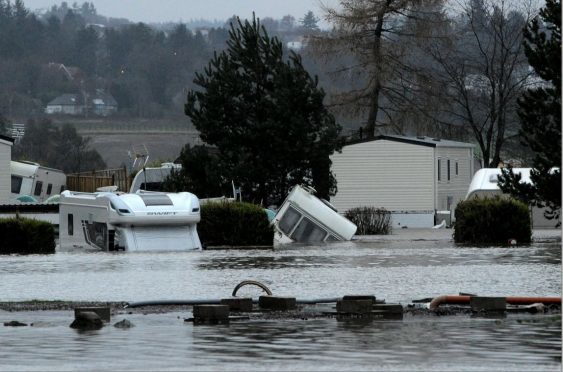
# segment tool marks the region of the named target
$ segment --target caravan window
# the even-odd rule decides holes
[[[46,195],[51,195],[52,188],[52,184],[48,184],[47,188]]]
[[[289,235],[301,217],[301,214],[291,207],[288,208],[280,220],[278,226],[285,234]]]
[[[36,196],[40,196],[42,191],[42,181],[37,181],[35,187],[34,195]]]
[[[16,176],[12,175],[11,178],[11,193],[19,194],[21,189],[23,178],[19,176]]]
[[[297,241],[302,242],[322,242],[328,233],[319,227],[306,217],[303,218],[291,236],[291,238]]]
[[[70,236],[74,235],[73,234],[73,216],[72,214],[68,214],[67,216],[68,234]]]

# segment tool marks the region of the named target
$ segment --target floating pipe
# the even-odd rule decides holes
[[[221,304],[221,299],[197,299],[195,300],[165,300],[143,301],[127,303],[124,308],[131,308],[147,306],[182,306],[205,305]],[[296,302],[298,304],[312,304],[331,303],[335,303],[342,298],[321,298],[317,299],[297,299]],[[252,299],[253,303],[257,303],[260,301],[257,299]]]
[[[506,303],[512,305],[529,305],[535,303],[542,303],[546,305],[550,305],[555,304],[561,305],[561,297],[506,297]],[[441,304],[469,304],[471,296],[463,295],[445,295],[436,297],[430,302],[429,307],[430,310],[434,310],[438,308]]]
[[[231,296],[235,297],[238,290],[242,287],[246,285],[254,285],[259,287],[267,293],[267,295],[271,296],[273,294],[272,293],[269,288],[265,285],[257,281],[251,280],[245,280],[238,284],[234,289]]]

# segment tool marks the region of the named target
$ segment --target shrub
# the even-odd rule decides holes
[[[273,230],[268,220],[267,215],[262,207],[253,204],[241,202],[212,202],[202,205],[201,211],[201,221],[198,225],[197,230],[203,245],[206,246],[244,246],[273,245]]]
[[[515,239],[519,244],[524,243],[529,243],[531,240],[531,231],[530,214],[527,205],[514,199],[497,197],[493,198],[475,199],[459,202],[455,211],[456,221],[454,227],[454,239],[456,243],[491,244],[498,244],[503,245],[508,244],[509,240]]]
[[[53,225],[48,222],[35,220],[26,218],[15,217],[0,219],[0,237],[2,237],[0,245],[0,254],[11,254],[15,253],[22,254],[47,254],[55,252],[55,231]]]
[[[365,207],[358,207],[349,210],[345,213],[345,217],[347,218],[357,226],[356,235],[379,235],[391,233],[391,216],[390,212],[383,208]]]

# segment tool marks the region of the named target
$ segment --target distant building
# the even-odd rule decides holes
[[[385,135],[370,139],[351,142],[343,147],[341,153],[336,153],[331,156],[333,172],[337,181],[338,192],[330,201],[341,214],[354,207],[369,207],[384,208],[392,213],[392,222],[394,227],[430,227],[434,225],[438,215],[447,215],[455,210],[457,203],[465,197],[474,172],[474,144],[423,137],[412,137]]]
[[[117,102],[112,95],[102,90],[98,89],[95,95],[91,100],[91,105],[92,113],[96,115],[103,116],[108,116],[113,114],[117,112],[118,108]]]
[[[76,115],[80,115],[84,113],[85,109],[84,103],[81,95],[75,94],[64,94],[57,97],[46,105],[45,114],[59,114]]]
[[[114,114],[118,109],[118,105],[116,101],[110,94],[98,89],[95,94],[92,95],[86,94],[87,99],[86,100],[87,104],[84,103],[84,99],[82,94],[64,94],[56,98],[47,104],[45,111],[46,114],[82,115],[88,113],[101,116],[108,116]]]

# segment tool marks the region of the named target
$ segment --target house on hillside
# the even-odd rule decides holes
[[[10,168],[11,160],[11,151],[13,144],[14,140],[11,138],[0,134],[0,204],[6,204],[9,202],[11,195],[11,172]]]
[[[50,101],[47,105],[45,111],[46,114],[59,114],[78,115],[83,114],[85,109],[84,102],[80,94],[63,94]]]
[[[105,92],[105,91],[99,89],[93,94],[62,94],[47,104],[45,111],[46,114],[82,115],[87,113],[102,116],[107,116],[115,113],[118,109],[118,104],[111,94]],[[85,103],[84,96],[86,96],[86,105]]]
[[[474,144],[424,137],[410,137],[394,135],[383,135],[370,139],[360,140],[346,144],[340,153],[336,153],[331,156],[333,172],[336,178],[338,190],[336,195],[331,198],[331,203],[341,214],[352,208],[366,206],[386,209],[392,213],[392,223],[395,228],[406,227],[431,227],[437,223],[436,216],[450,217],[459,201],[465,197],[474,172]]]
[[[98,89],[95,94],[91,101],[91,109],[93,114],[101,116],[108,116],[113,114],[117,112],[118,106],[117,102],[112,95],[100,89]]]

